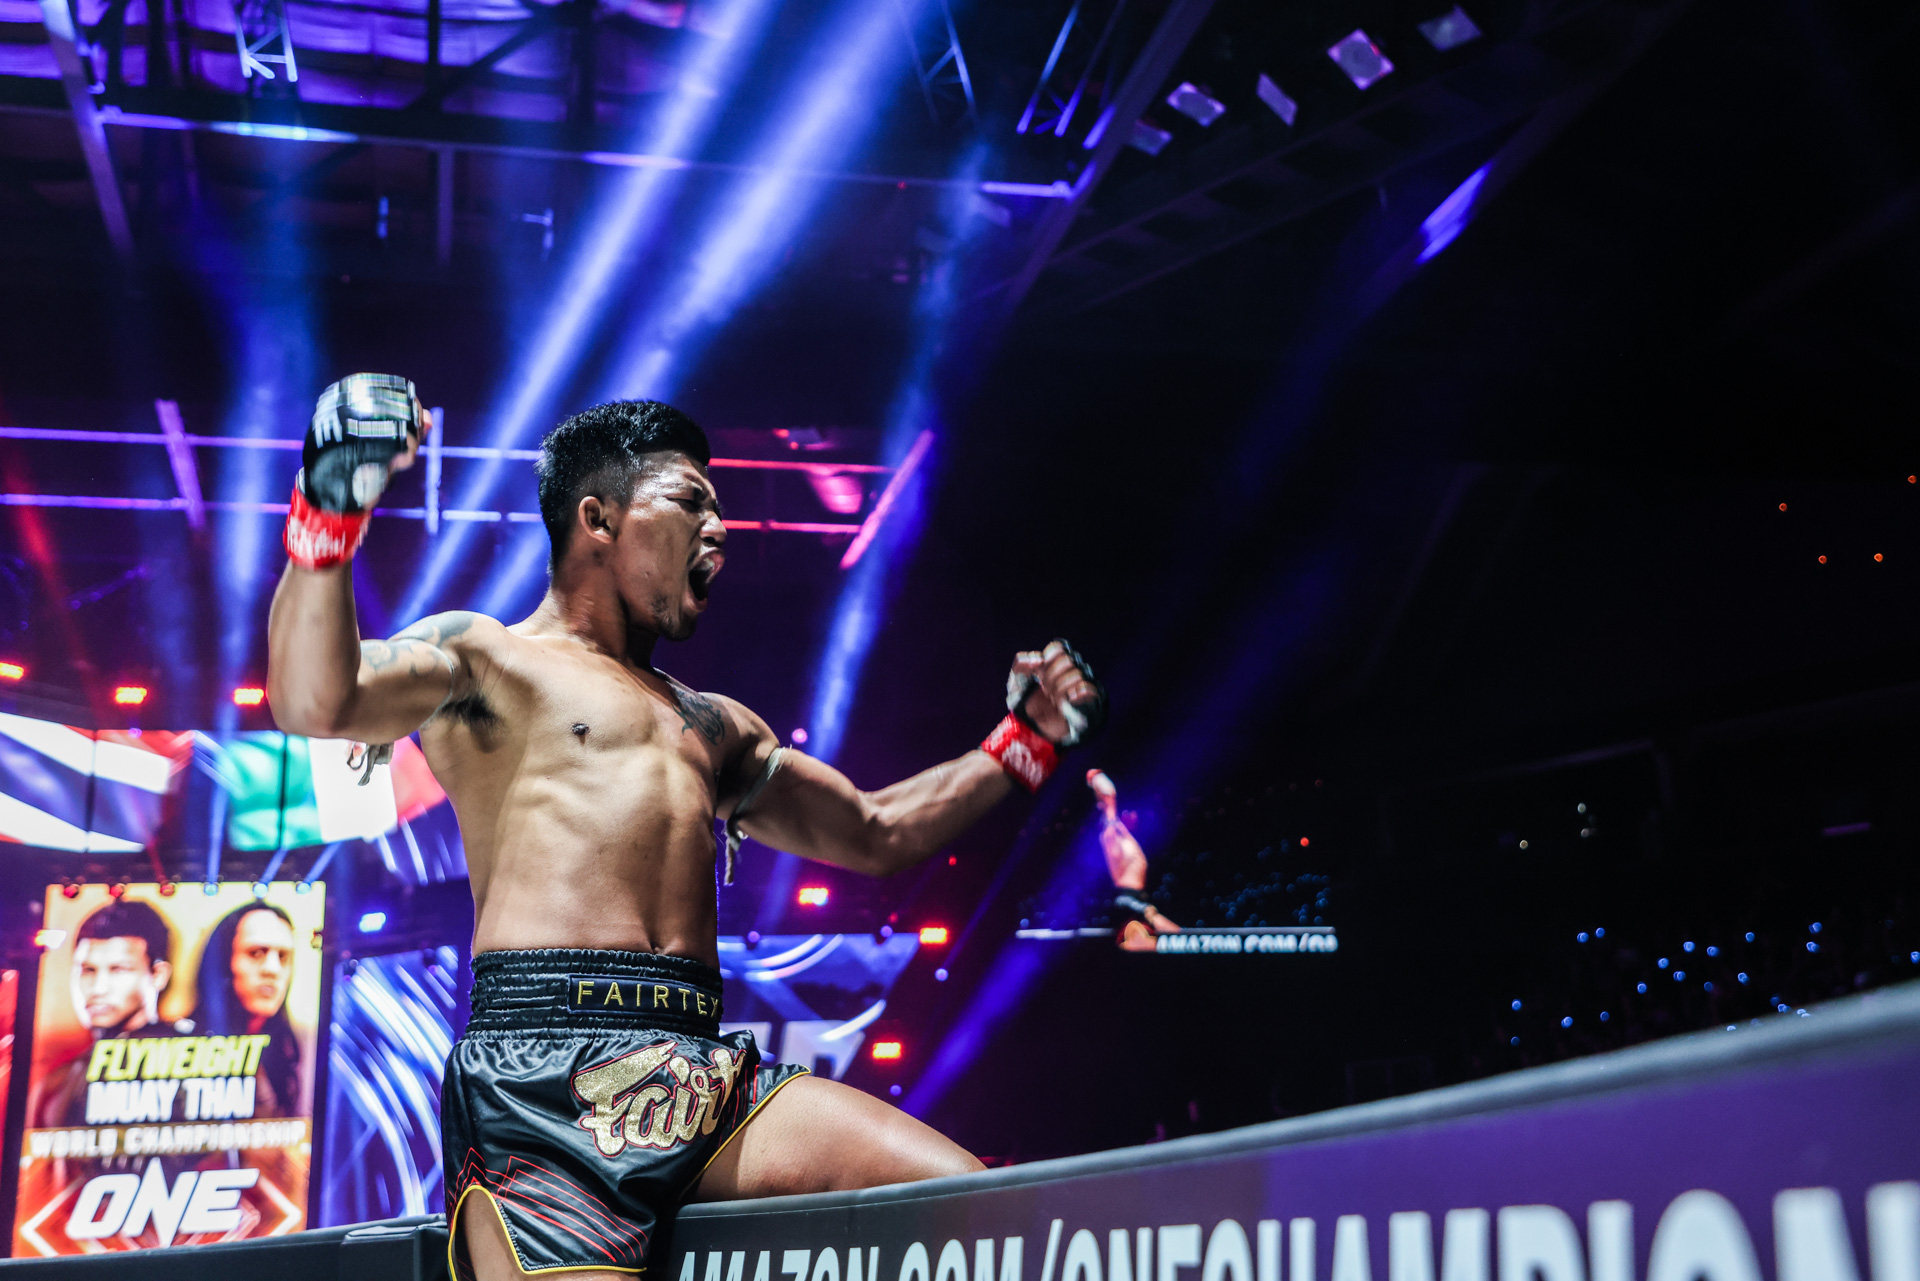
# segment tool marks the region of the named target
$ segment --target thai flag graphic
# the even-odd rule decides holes
[[[144,848],[160,824],[163,802],[172,779],[187,761],[191,743],[186,735],[152,732],[140,736],[124,731],[91,731],[0,712],[0,840],[60,850],[95,852],[135,852]]]

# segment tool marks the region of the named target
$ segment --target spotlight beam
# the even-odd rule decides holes
[[[678,372],[693,364],[708,337],[761,285],[776,260],[801,227],[819,194],[802,189],[810,182],[807,165],[825,154],[842,155],[859,143],[871,121],[865,96],[885,71],[885,52],[892,48],[893,25],[886,6],[855,0],[840,7],[833,39],[821,45],[832,52],[817,63],[776,118],[772,134],[756,150],[758,173],[727,201],[728,212],[709,226],[670,288],[665,290],[616,362],[610,394],[672,395]]]
[[[93,99],[90,68],[80,55],[73,15],[66,0],[39,0],[43,21],[56,61],[72,118],[110,244],[123,265],[132,261],[134,249],[130,223],[100,114]]]
[[[652,168],[627,175],[592,209],[556,287],[548,296],[529,344],[517,355],[511,378],[496,395],[499,403],[485,416],[499,444],[514,445],[527,435],[536,418],[573,373],[626,278],[619,266],[632,247],[650,241],[673,193],[666,170]],[[772,0],[735,0],[722,14],[731,37],[697,46],[688,66],[682,67],[682,88],[649,123],[651,149],[669,154],[699,150],[731,96],[730,87],[751,57],[772,8]],[[436,540],[399,611],[404,619],[421,615],[459,562],[465,530]],[[460,490],[460,506],[477,507],[494,491],[503,469],[502,461],[487,461]]]
[[[840,570],[849,570],[857,563],[877,535],[892,509],[899,494],[911,480],[933,442],[934,436],[932,430],[922,430],[866,519],[861,525],[840,562]]]

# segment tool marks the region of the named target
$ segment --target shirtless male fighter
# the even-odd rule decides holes
[[[472,1020],[449,1060],[443,1092],[444,1154],[456,1269],[487,1281],[560,1268],[577,1277],[641,1272],[658,1218],[680,1202],[856,1188],[979,1170],[979,1161],[928,1126],[862,1092],[789,1066],[762,1066],[750,1034],[719,1032],[714,820],[728,820],[729,856],[741,830],[771,847],[880,876],[924,860],[1020,785],[1035,789],[1104,700],[1084,663],[1060,641],[1014,658],[1008,715],[978,749],[873,793],[860,790],[831,766],[780,745],[762,718],[728,697],[696,693],[653,666],[655,643],[692,636],[723,562],[726,536],[703,433],[685,414],[657,402],[608,403],[570,417],[545,438],[538,465],[540,509],[551,540],[551,588],[534,613],[513,625],[464,611],[433,616],[384,641],[360,640],[349,563],[389,474],[411,464],[427,422],[410,382],[359,374],[324,393],[308,434],[285,539],[290,557],[270,617],[270,704],[285,731],[382,745],[415,731],[461,822],[475,903]]]
[[[1117,788],[1102,770],[1089,769],[1085,778],[1102,812],[1101,845],[1116,893],[1112,903],[1124,922],[1115,940],[1123,950],[1146,952],[1156,951],[1155,936],[1181,929],[1144,898],[1148,865],[1147,857],[1118,810]]]

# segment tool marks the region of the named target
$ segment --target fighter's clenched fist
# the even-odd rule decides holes
[[[981,746],[1011,775],[1030,790],[1037,790],[1057,765],[1061,748],[1073,746],[1098,729],[1105,717],[1106,695],[1086,661],[1065,640],[1056,639],[1040,651],[1017,654],[1008,678],[1007,697],[1008,715]]]
[[[360,545],[374,504],[394,473],[411,465],[431,421],[409,380],[390,375],[361,373],[331,384],[319,397],[304,440],[301,471],[296,481],[284,540],[293,562],[309,569],[328,568],[348,561]]]

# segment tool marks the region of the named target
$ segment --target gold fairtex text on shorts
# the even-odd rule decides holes
[[[665,1151],[712,1133],[744,1067],[744,1059],[728,1046],[715,1046],[708,1064],[698,1064],[682,1053],[680,1043],[666,1039],[572,1075],[572,1092],[592,1109],[579,1120],[603,1156],[613,1159],[630,1146]]]

